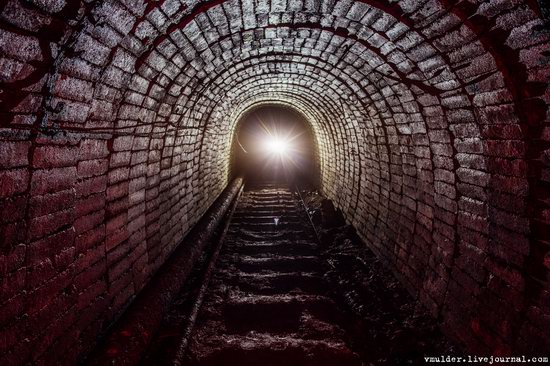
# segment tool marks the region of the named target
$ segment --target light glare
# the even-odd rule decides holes
[[[282,155],[286,153],[288,151],[289,147],[289,142],[286,140],[282,139],[278,137],[272,137],[274,136],[270,137],[266,143],[266,147],[269,152],[275,154]]]

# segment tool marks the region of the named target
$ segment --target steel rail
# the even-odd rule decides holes
[[[317,243],[320,248],[322,245],[320,235],[315,225],[311,216],[298,186],[296,185],[295,187],[298,193],[299,198],[302,205],[305,211],[315,235]],[[329,259],[325,259],[325,262],[329,265],[334,269],[336,268],[334,264]]]
[[[183,366],[185,361],[185,357],[193,330],[209,286],[211,278],[215,269],[217,260],[225,241],[226,234],[231,223],[232,218],[239,201],[245,185],[244,183],[238,192],[230,209],[226,215],[224,226],[212,255],[209,260],[207,268],[203,276],[201,287],[193,304],[191,313],[181,339],[178,345],[172,364],[175,366]],[[317,243],[320,244],[320,236],[309,212],[299,188],[296,184],[295,189],[298,195],[298,200],[304,210],[315,235]],[[279,194],[277,198],[279,201]]]
[[[173,362],[173,366],[181,366],[183,365],[189,342],[191,336],[200,310],[201,308],[213,274],[216,264],[218,258],[224,243],[226,235],[239,200],[244,188],[244,183],[238,192],[230,209],[226,215],[225,222],[221,233],[217,241],[214,251],[209,260],[207,268],[203,276],[200,289],[193,304],[191,313],[181,339],[177,347]]]
[[[295,188],[298,194],[299,199],[301,203],[301,204],[305,211],[309,221],[315,234],[316,238],[318,244],[321,245],[321,242],[320,235],[315,225],[306,205],[298,185],[295,185]]]
[[[103,333],[92,351],[78,363],[86,365],[136,365],[143,359],[152,337],[160,328],[164,315],[169,309],[174,299],[181,289],[202,253],[215,242],[227,214],[231,209],[237,195],[242,191],[243,179],[238,177],[230,183],[206,211],[201,218],[186,235],[123,313]]]

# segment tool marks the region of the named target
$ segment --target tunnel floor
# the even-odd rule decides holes
[[[382,268],[373,255],[368,259],[351,248],[358,243],[351,230],[335,212],[327,212],[327,204],[319,205],[321,197],[310,193],[305,200],[319,225],[315,230],[299,193],[284,186],[262,185],[249,188],[241,195],[228,227],[221,251],[191,333],[186,335],[185,330],[204,276],[204,270],[197,268],[173,305],[142,362],[145,365],[170,363],[181,348],[181,339],[187,337],[182,364],[195,365],[316,365],[367,365],[371,362],[394,364],[398,362],[414,364],[424,355],[453,350],[453,346],[440,334],[432,320],[414,308],[414,302],[399,285],[393,276]],[[325,245],[328,240],[335,246]]]

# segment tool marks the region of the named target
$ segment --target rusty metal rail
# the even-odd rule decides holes
[[[298,194],[300,202],[305,211],[312,228],[315,234],[316,240],[317,240],[317,244],[321,245],[321,240],[320,235],[315,225],[307,207],[304,200],[299,187],[297,186],[299,185],[295,185],[295,189]]]
[[[360,366],[359,357],[352,349],[345,331],[342,327],[340,310],[328,295],[328,288],[323,276],[326,268],[324,259],[318,255],[319,235],[298,187],[284,187],[267,185],[245,192],[239,202],[235,202],[231,212],[235,212],[234,219],[229,215],[223,230],[228,234],[220,237],[204,273],[197,277],[196,290],[183,293],[190,303],[179,302],[168,319],[173,319],[177,324],[167,325],[148,361],[155,361],[168,352],[167,364],[179,366],[186,364],[199,365],[257,365],[303,364]],[[178,323],[180,310],[186,310],[185,323]]]
[[[173,365],[178,366],[182,366],[185,354],[198,314],[200,310],[212,276],[215,268],[218,257],[224,243],[226,234],[228,229],[234,212],[243,189],[245,185],[241,185],[240,189],[233,201],[232,205],[224,220],[223,230],[217,241],[214,251],[209,260],[207,268],[203,276],[200,289],[196,298],[193,304],[191,313],[181,339],[176,350],[176,353],[173,361]]]
[[[153,336],[158,329],[166,312],[169,308],[174,298],[181,289],[193,267],[202,253],[215,236],[227,213],[235,202],[243,187],[243,178],[237,178],[232,181],[178,246],[166,262],[116,322],[107,331],[102,340],[83,363],[90,365],[135,365],[140,362]]]

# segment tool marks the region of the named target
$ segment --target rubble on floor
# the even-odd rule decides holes
[[[392,365],[423,364],[423,356],[446,354],[459,354],[459,348],[447,339],[438,328],[437,321],[412,297],[395,277],[389,268],[383,264],[359,237],[353,227],[346,223],[340,211],[335,208],[331,201],[326,199],[315,191],[303,191],[302,195],[320,239],[321,254],[330,265],[331,269],[324,275],[332,289],[335,297],[346,304],[354,330],[354,349],[360,353],[363,360],[373,365]]]

